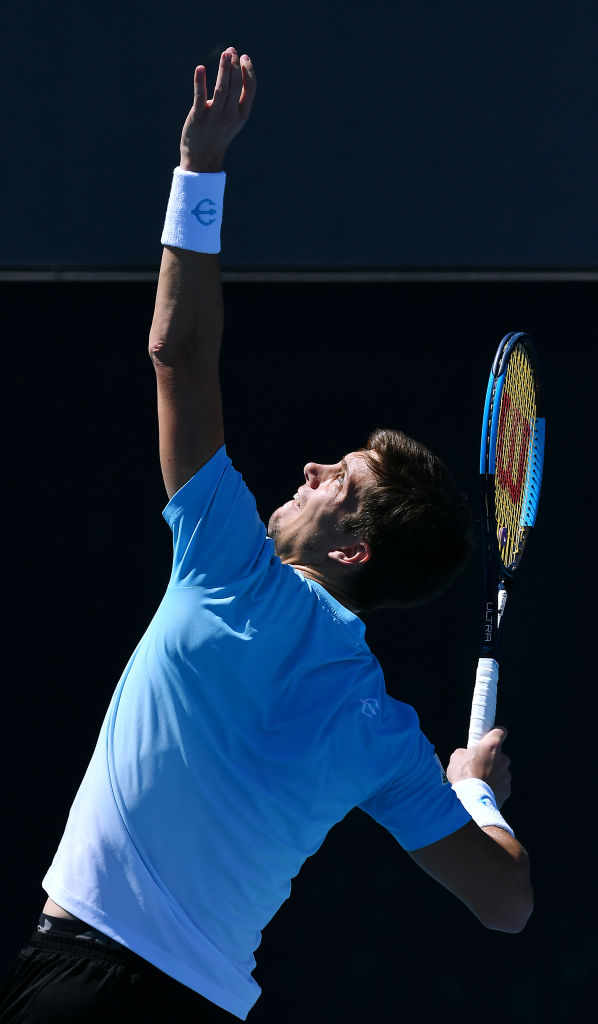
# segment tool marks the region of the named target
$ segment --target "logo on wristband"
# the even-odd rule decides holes
[[[191,213],[202,226],[209,226],[215,222],[217,218],[217,208],[214,202],[210,198],[205,198],[199,201]]]

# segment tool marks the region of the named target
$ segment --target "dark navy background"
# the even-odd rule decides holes
[[[585,1018],[596,970],[596,699],[592,589],[595,525],[587,487],[596,453],[592,424],[595,333],[595,284],[232,284],[225,284],[226,328],[222,374],[229,451],[256,495],[263,518],[296,490],[306,460],[331,461],[362,443],[375,425],[398,426],[431,445],[449,464],[477,510],[479,430],[487,376],[495,347],[505,331],[524,327],[536,340],[545,375],[548,423],[546,468],[538,528],[507,612],[498,717],[508,727],[514,791],[504,813],[530,852],[538,906],[526,930],[516,937],[485,931],[461,904],[418,870],[390,836],[357,810],[335,829],[293,885],[293,895],[265,932],[256,973],[265,993],[249,1019],[257,1024],[387,1023],[408,1016],[422,1021],[575,1022]],[[165,500],[158,462],[154,374],[145,351],[154,298],[153,283],[121,284],[1,284],[7,424],[4,440],[5,521],[3,555],[5,609],[2,744],[3,808],[1,970],[32,930],[44,898],[40,887],[120,673],[161,598],[169,573],[172,540],[160,514]],[[477,650],[479,575],[475,562],[447,595],[425,609],[370,616],[366,636],[384,668],[390,693],[414,705],[443,762],[466,737]]]
[[[159,236],[182,125],[192,99],[193,67],[206,63],[212,84],[220,51],[231,42],[254,58],[260,83],[255,115],[229,155],[223,262],[227,267],[597,267],[597,245],[596,134],[598,10],[595,0],[505,0],[499,5],[470,0],[368,0],[306,0],[294,6],[266,0],[258,4],[106,0],[96,6],[68,0],[53,5],[36,0],[6,10],[2,25],[4,188],[0,259],[2,266],[155,267],[159,258]]]

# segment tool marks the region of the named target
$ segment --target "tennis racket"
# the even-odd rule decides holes
[[[469,728],[468,748],[477,743],[494,725],[499,671],[499,652],[506,602],[512,584],[520,569],[522,559],[535,523],[539,500],[543,465],[545,426],[537,356],[529,336],[522,332],[511,332],[502,339],[493,362],[487,389],[482,427],[480,466],[482,502],[483,580],[480,650]]]

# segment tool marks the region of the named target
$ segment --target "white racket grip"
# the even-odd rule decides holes
[[[487,658],[479,658],[471,712],[467,747],[473,747],[494,726],[496,710],[497,688],[499,669],[498,663],[495,659]]]

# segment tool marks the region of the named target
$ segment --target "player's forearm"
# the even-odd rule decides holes
[[[150,353],[167,363],[181,352],[211,363],[218,357],[223,329],[223,309],[219,262],[219,256],[166,247],[163,252],[153,320],[150,332]]]
[[[460,894],[467,893],[465,901],[487,927],[508,932],[518,932],[524,927],[533,909],[533,895],[530,883],[528,857],[499,810],[509,795],[511,787],[510,760],[500,748],[507,732],[504,728],[498,727],[491,730],[476,744],[466,749],[460,748],[453,752],[447,771],[447,775],[456,793],[473,820],[464,831],[473,844],[474,858],[470,862],[470,869]],[[480,846],[476,855],[475,846]]]
[[[508,932],[518,932],[523,929],[533,911],[534,900],[530,877],[529,858],[526,851],[516,839],[503,829],[495,826],[489,826],[482,829],[500,848],[500,853],[497,849],[497,869],[500,867],[500,873],[497,872],[497,882],[500,878],[499,898],[493,907],[493,920],[488,923],[489,927]]]

